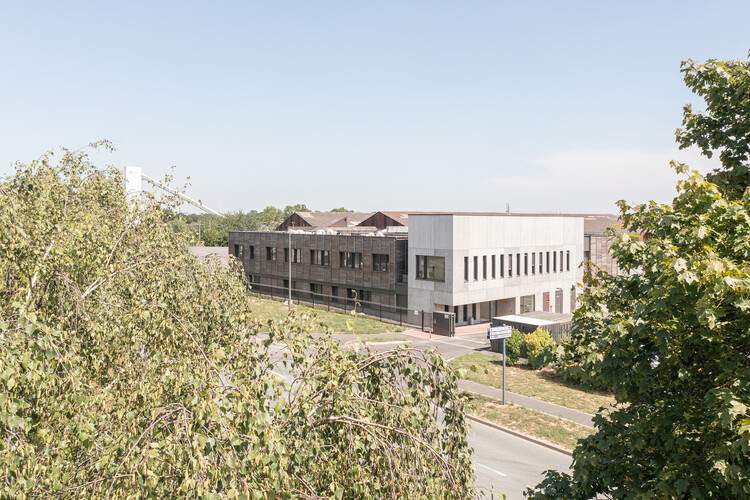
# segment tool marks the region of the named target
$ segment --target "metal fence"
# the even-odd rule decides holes
[[[291,288],[291,295],[292,303],[302,304],[317,309],[346,313],[356,312],[384,322],[418,328],[422,331],[451,336],[455,334],[455,322],[453,312],[437,312],[433,313],[394,305],[363,300],[359,297],[339,296],[324,294],[306,290]],[[252,294],[286,302],[289,298],[289,288],[257,283],[249,283],[249,289]]]

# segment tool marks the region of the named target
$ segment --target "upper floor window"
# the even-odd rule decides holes
[[[340,267],[344,268],[359,269],[362,267],[362,254],[359,252],[340,252]]]
[[[500,257],[500,276],[501,278],[504,277],[505,273],[504,258],[504,254],[501,254]]]
[[[539,252],[538,257],[539,255],[539,274],[542,274],[543,272],[543,252]]]
[[[269,260],[273,260],[273,261],[277,260],[277,248],[275,247],[266,247],[266,259]]]
[[[249,246],[249,259],[255,259],[255,247],[256,246],[253,245]]]
[[[315,265],[326,266],[330,266],[330,252],[327,250],[310,250],[310,257],[311,263]]]
[[[474,281],[478,281],[478,256],[474,256],[473,259],[473,277]]]
[[[532,258],[531,271],[532,275],[536,274],[536,252],[532,252]]]
[[[292,248],[292,262],[295,263],[302,263],[302,249],[298,248]]]
[[[511,277],[513,276],[513,254],[508,254],[508,276]]]
[[[443,282],[445,281],[445,258],[440,256],[428,256],[416,255],[416,279]]]
[[[243,245],[239,244],[234,244],[234,256],[240,259],[243,257]]]
[[[469,257],[465,255],[464,260],[464,281],[468,282],[469,280]]]
[[[388,270],[389,258],[389,254],[373,254],[373,271],[378,272],[387,272]]]
[[[553,272],[557,272],[557,252],[552,252],[553,254]]]
[[[524,253],[524,275],[528,275],[528,253]]]
[[[520,276],[521,274],[521,254],[519,253],[517,254],[516,255],[516,263],[517,275]]]
[[[494,279],[496,278],[496,255],[493,254],[491,257],[491,278]]]
[[[570,251],[566,251],[566,271],[570,271]]]
[[[548,250],[546,253],[546,261],[545,268],[547,273],[550,273],[550,253]]]
[[[482,257],[483,263],[483,271],[482,276],[483,274],[483,280],[486,280],[487,278],[487,257],[486,255]]]

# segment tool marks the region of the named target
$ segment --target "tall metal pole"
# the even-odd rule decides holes
[[[288,233],[288,250],[287,254],[288,258],[288,304],[289,310],[291,310],[292,304],[292,259],[291,234],[291,230],[289,225],[287,229]]]
[[[505,405],[506,401],[506,396],[505,392],[506,384],[506,340],[504,337],[502,340],[502,347],[503,357],[502,361],[503,365],[502,366],[502,404]]]

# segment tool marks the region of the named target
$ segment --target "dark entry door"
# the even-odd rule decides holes
[[[555,312],[558,313],[562,313],[563,311],[563,289],[559,288],[555,290]]]

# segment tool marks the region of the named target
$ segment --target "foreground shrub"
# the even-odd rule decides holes
[[[529,366],[534,369],[539,369],[549,364],[553,359],[555,347],[555,343],[548,330],[542,328],[538,328],[533,332],[526,335],[524,341],[528,355]]]
[[[466,498],[472,496],[473,476],[462,405],[454,376],[439,356],[402,348],[380,353],[343,351],[329,336],[306,336],[314,318],[295,314],[264,324],[261,336],[239,268],[199,261],[187,254],[185,239],[170,229],[170,200],[140,199],[130,208],[117,170],[95,170],[84,153],[65,152],[57,165],[49,154],[29,165],[19,165],[14,176],[0,183],[0,497],[138,498],[199,497],[383,497]]]
[[[519,330],[514,328],[510,337],[506,341],[506,348],[507,362],[510,364],[516,364],[520,358],[525,354],[523,351],[525,346],[524,343],[524,334]]]

